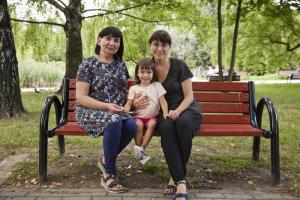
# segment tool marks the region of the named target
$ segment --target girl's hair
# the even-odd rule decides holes
[[[158,81],[157,73],[155,64],[151,59],[147,58],[145,58],[141,59],[141,60],[137,62],[135,70],[135,78],[137,82],[138,85],[139,83],[140,85],[141,81],[138,76],[139,70],[142,69],[148,70],[152,70],[153,74],[153,76],[151,82],[152,83],[156,81]]]
[[[154,32],[153,32],[149,39],[148,43],[149,42],[150,45],[153,41],[158,41],[160,42],[169,44],[170,47],[171,45],[171,37],[167,31],[162,30],[158,30]]]
[[[123,54],[124,48],[123,37],[122,32],[118,28],[111,26],[110,26],[101,30],[98,35],[98,39],[107,36],[111,35],[112,36],[118,38],[120,38],[120,45],[118,50],[116,54],[113,55],[113,58],[116,60],[120,60],[122,61]],[[95,54],[99,55],[100,53],[101,48],[99,44],[98,46],[98,43],[96,43],[95,50]]]

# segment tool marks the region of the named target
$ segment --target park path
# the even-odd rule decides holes
[[[12,188],[8,189],[4,188],[0,190],[0,200],[60,200],[167,200],[172,199],[172,196],[164,196],[161,189],[133,189],[129,190],[129,192],[121,194],[116,194],[108,193],[103,189],[90,189],[86,188],[78,189],[54,189],[44,188],[26,189]],[[299,197],[293,196],[286,194],[282,194],[276,193],[269,191],[268,192],[257,188],[253,189],[238,187],[229,187],[218,190],[190,190],[191,199],[196,200],[237,200],[239,199],[246,200],[295,200],[300,199]]]

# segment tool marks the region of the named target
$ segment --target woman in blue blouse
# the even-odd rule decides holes
[[[122,59],[124,47],[122,33],[117,27],[105,27],[98,35],[94,56],[88,58],[80,64],[77,75],[76,90],[77,105],[76,110],[76,115],[79,125],[92,137],[97,137],[103,135],[103,146],[104,156],[102,155],[98,164],[103,173],[103,177],[100,184],[109,192],[124,192],[128,189],[121,185],[116,177],[116,160],[119,153],[130,143],[136,132],[136,124],[134,120],[128,113],[124,112],[123,106],[126,100],[127,81],[129,77],[127,67]]]

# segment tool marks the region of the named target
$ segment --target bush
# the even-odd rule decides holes
[[[20,86],[23,87],[32,87],[36,86],[43,87],[55,87],[59,86],[64,76],[64,64],[65,63],[61,62],[43,63],[34,61],[35,60],[26,60],[22,61],[19,61],[19,66]]]

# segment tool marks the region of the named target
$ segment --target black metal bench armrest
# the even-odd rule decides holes
[[[271,99],[264,97],[259,100],[257,104],[256,111],[257,120],[259,128],[261,128],[262,122],[262,116],[265,105],[268,111],[270,126],[270,130],[264,130],[264,137],[270,138],[275,136],[276,135],[278,136],[279,131],[278,122],[278,115],[275,107]]]
[[[56,127],[53,129],[49,131],[48,130],[48,126],[50,110],[52,105],[54,105],[56,118],[56,125],[59,126],[62,112],[62,105],[59,99],[56,95],[51,95],[46,98],[46,99],[43,106],[40,119],[40,134],[45,134],[48,136],[46,137],[51,137],[55,135],[50,133],[58,127]]]

